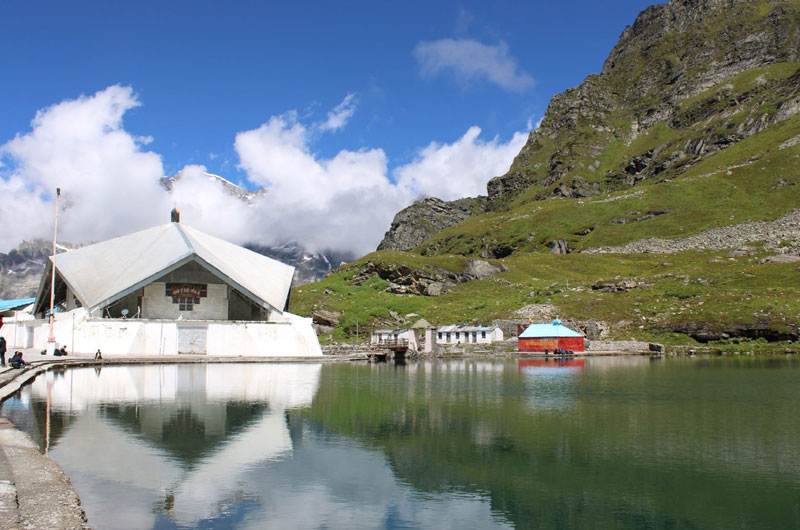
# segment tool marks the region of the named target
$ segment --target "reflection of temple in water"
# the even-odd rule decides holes
[[[31,386],[29,406],[37,424],[36,440],[71,475],[92,475],[94,483],[121,484],[142,496],[154,500],[177,518],[192,521],[215,511],[217,502],[235,493],[237,476],[260,462],[284,458],[293,451],[293,443],[286,417],[286,410],[310,405],[319,384],[320,365],[314,364],[180,364],[174,365],[118,366],[104,367],[99,377],[93,368],[75,369],[59,373],[50,372],[36,379]]]

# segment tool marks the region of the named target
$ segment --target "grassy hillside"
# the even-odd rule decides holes
[[[685,333],[670,331],[692,323],[708,323],[714,330],[728,330],[758,322],[777,332],[792,332],[790,325],[800,323],[800,275],[797,264],[759,263],[769,253],[762,251],[752,256],[730,258],[727,251],[690,251],[667,255],[572,254],[564,255],[521,253],[501,260],[510,270],[493,277],[459,284],[440,297],[384,293],[389,283],[375,276],[363,285],[353,285],[350,280],[368,261],[393,263],[400,259],[408,265],[422,269],[444,264],[454,269],[466,266],[467,258],[455,256],[431,258],[414,254],[383,251],[371,254],[339,270],[324,281],[296,288],[293,293],[293,312],[309,315],[316,307],[342,312],[341,323],[327,340],[354,340],[357,322],[361,340],[365,340],[370,329],[391,324],[390,311],[403,315],[415,312],[435,325],[458,323],[487,323],[496,318],[506,318],[525,305],[536,303],[552,303],[562,318],[601,320],[612,324],[611,337],[621,339],[657,340],[668,343],[694,343]],[[640,285],[627,292],[602,292],[591,289],[596,280],[611,280],[616,278],[630,279]]]

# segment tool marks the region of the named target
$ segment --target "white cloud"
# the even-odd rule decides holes
[[[480,128],[472,127],[454,143],[432,143],[419,150],[414,160],[390,172],[388,158],[382,149],[343,150],[326,159],[312,153],[313,140],[322,130],[317,122],[302,123],[294,111],[272,117],[258,128],[237,133],[234,146],[250,184],[269,190],[247,203],[227,193],[222,183],[207,176],[203,166],[186,166],[169,195],[159,183],[164,171],[159,154],[143,150],[143,141],[124,130],[122,123],[124,112],[140,104],[130,88],[113,86],[88,97],[68,100],[38,112],[30,131],[0,146],[5,165],[0,167],[0,191],[5,201],[0,213],[0,251],[8,251],[25,239],[51,236],[55,187],[63,188],[63,212],[59,222],[59,240],[73,242],[94,241],[167,222],[169,210],[175,205],[182,211],[182,222],[236,243],[256,242],[270,244],[295,240],[313,249],[350,250],[361,255],[375,249],[395,214],[420,196],[437,196],[446,200],[485,193],[486,180],[506,171],[523,144],[527,133],[518,132],[508,141],[480,139]],[[328,117],[341,115],[355,104],[350,94]]]
[[[319,129],[322,131],[337,131],[345,126],[356,110],[356,104],[355,95],[351,93],[345,97],[343,101],[332,110],[327,113],[327,120],[319,125]]]
[[[16,137],[0,147],[0,155],[9,161],[0,179],[0,190],[5,204],[0,211],[0,246],[7,250],[26,238],[45,237],[52,229],[55,187],[63,188],[63,214],[59,223],[60,239],[67,241],[96,240],[118,235],[122,228],[142,228],[152,225],[156,213],[166,220],[165,205],[166,197],[158,183],[163,171],[160,157],[156,153],[142,151],[141,146],[147,140],[134,137],[122,128],[122,115],[140,104],[130,88],[115,85],[93,95],[63,102],[37,112],[32,122],[32,131]]]
[[[469,82],[475,79],[485,79],[507,90],[521,92],[533,86],[535,80],[527,73],[520,70],[515,59],[509,55],[508,45],[502,41],[496,45],[486,45],[476,41],[467,39],[458,40],[446,38],[431,42],[420,42],[414,49],[414,55],[420,65],[422,75],[431,76],[450,70],[460,82]]]
[[[360,253],[374,249],[390,222],[392,214],[409,202],[409,196],[391,184],[387,177],[387,159],[382,149],[354,151],[343,150],[331,159],[317,159],[309,150],[310,131],[296,120],[296,113],[273,117],[257,129],[239,133],[236,138],[235,148],[250,182],[269,189],[258,209],[259,224],[265,228],[262,238],[283,239],[296,239],[313,248],[350,249]]]
[[[511,162],[525,144],[527,132],[516,132],[510,141],[503,143],[497,137],[488,142],[478,139],[482,129],[473,125],[461,138],[451,144],[439,144],[434,142],[421,150],[414,161],[395,170],[394,175],[400,187],[440,198],[444,200],[452,200],[463,197],[485,194],[487,181],[491,178],[505,173],[509,168]]]
[[[181,212],[181,220],[199,229],[227,240],[241,244],[249,242],[255,230],[256,215],[254,209],[249,207],[238,198],[225,191],[221,182],[208,177],[205,167],[197,165],[184,166],[181,172],[181,178],[173,183],[171,201]],[[167,222],[166,214],[153,223]]]
[[[263,235],[285,234],[315,248],[349,249],[361,254],[373,250],[389,226],[395,214],[419,196],[434,196],[447,200],[484,194],[487,180],[507,171],[515,155],[520,151],[527,137],[527,132],[517,132],[509,142],[479,140],[480,128],[472,126],[465,135],[452,144],[433,143],[420,150],[414,161],[395,169],[389,179],[386,154],[380,149],[353,151],[343,150],[331,159],[319,159],[310,152],[308,129],[296,120],[296,113],[273,117],[257,129],[238,133],[235,147],[250,181],[269,188],[264,207],[259,208],[259,225],[270,228]]]

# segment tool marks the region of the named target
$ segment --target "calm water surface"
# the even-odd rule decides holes
[[[1,413],[27,432],[69,475],[94,529],[110,528],[456,528],[781,529],[800,528],[800,362],[782,358],[647,359],[605,358],[557,364],[530,360],[411,363],[407,365],[289,364],[166,365],[75,369],[43,376],[3,405]]]

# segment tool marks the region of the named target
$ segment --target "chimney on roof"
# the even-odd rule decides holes
[[[175,223],[179,223],[180,221],[180,212],[177,208],[173,208],[171,212],[171,222]]]

